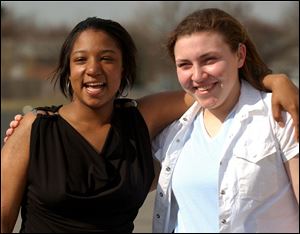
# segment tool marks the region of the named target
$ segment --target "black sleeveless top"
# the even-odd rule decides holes
[[[72,232],[76,233],[101,232],[132,232],[134,227],[133,222],[147,195],[154,177],[150,138],[147,127],[141,115],[135,106],[127,99],[116,99],[111,126],[102,151],[100,154],[64,119],[57,113],[53,115],[45,114],[38,114],[32,126],[30,146],[30,158],[28,174],[28,181],[21,209],[22,223],[20,232],[56,232],[61,233]],[[37,108],[46,111],[57,112],[60,107],[53,107]]]

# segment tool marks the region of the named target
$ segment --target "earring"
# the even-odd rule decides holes
[[[70,85],[70,80],[68,79],[66,83],[66,90],[68,95],[71,96]]]
[[[70,84],[70,80],[68,80],[66,86],[67,90],[69,91]]]
[[[126,78],[125,77],[126,85],[125,84],[124,88],[121,92],[120,89],[118,92],[121,97],[127,97],[129,93],[129,86],[130,84],[128,79]],[[124,94],[124,89],[126,91]]]

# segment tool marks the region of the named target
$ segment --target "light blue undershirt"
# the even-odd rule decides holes
[[[220,130],[216,136],[212,139],[207,133],[203,121],[203,112],[197,116],[190,130],[188,139],[185,144],[177,161],[172,180],[172,189],[179,207],[179,211],[177,215],[177,224],[175,229],[175,233],[194,232],[207,232],[214,233],[219,232],[218,217],[218,181],[219,159],[223,143],[227,134],[234,112],[233,110],[224,122]]]

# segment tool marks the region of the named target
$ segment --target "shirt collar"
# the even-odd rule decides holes
[[[201,107],[199,103],[196,100],[191,107],[185,112],[179,120],[180,123],[184,125],[188,125],[188,124],[192,123],[195,118]]]
[[[247,118],[251,115],[260,115],[265,113],[264,103],[262,101],[262,95],[260,91],[256,89],[246,81],[242,79],[241,84],[241,91],[238,103],[236,105],[236,117],[242,120]]]

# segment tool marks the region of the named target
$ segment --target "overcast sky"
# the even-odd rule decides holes
[[[109,18],[121,22],[125,22],[134,16],[139,8],[155,5],[161,3],[158,1],[139,1],[141,2],[133,1],[39,1],[2,1],[1,4],[12,10],[19,17],[30,16],[37,21],[39,25],[52,24],[50,25],[65,24],[72,27],[79,21],[90,16],[97,16],[103,18]],[[284,11],[293,1],[250,1],[246,2],[253,4],[252,12],[258,17],[269,22],[279,22]],[[238,1],[234,1],[231,3],[242,3]],[[215,0],[213,3],[216,4]]]

